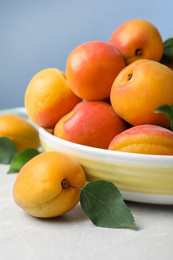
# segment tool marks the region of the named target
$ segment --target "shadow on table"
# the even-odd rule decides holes
[[[173,213],[173,205],[167,205],[151,204],[141,203],[135,202],[125,201],[126,204],[132,213],[135,219],[136,225],[136,227],[132,229],[130,228],[125,227],[125,229],[133,230],[134,231],[139,231],[144,229],[143,223],[141,223],[141,216],[146,216],[150,217],[152,215],[156,215],[161,213],[163,215],[172,215]],[[79,203],[77,206],[70,211],[63,215],[57,217],[51,218],[37,218],[34,220],[41,222],[39,221],[51,224],[68,224],[68,225],[77,223],[78,224],[83,224],[83,225],[87,222],[92,225],[92,223],[89,219],[85,214],[80,205]],[[121,229],[124,229],[122,226]]]
[[[130,208],[137,208],[141,210],[139,211],[156,211],[154,212],[159,211],[157,212],[161,211],[165,211],[165,213],[168,212],[173,212],[173,205],[169,205],[155,204],[135,202],[125,201],[126,205]]]
[[[57,223],[55,222],[60,223],[73,223],[77,222],[77,223],[81,222],[88,221],[88,219],[84,212],[83,211],[79,203],[77,206],[70,211],[63,215],[57,217],[51,218],[38,218],[40,222],[40,219],[42,222]]]

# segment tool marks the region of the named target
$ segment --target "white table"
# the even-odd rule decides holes
[[[126,203],[134,215],[137,227],[135,229],[115,229],[99,228],[93,225],[91,221],[86,217],[79,204],[70,212],[63,216],[52,219],[40,219],[32,217],[17,206],[13,200],[12,191],[14,182],[17,174],[7,174],[8,165],[0,165],[0,260],[50,260],[54,259],[63,260],[114,260],[169,260],[173,259],[173,206],[165,205],[156,205],[128,202]]]

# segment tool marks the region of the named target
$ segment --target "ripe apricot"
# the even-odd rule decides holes
[[[110,142],[114,136],[127,129],[126,123],[116,114],[111,105],[105,102],[99,101],[84,101],[86,102],[81,102],[75,106],[73,110],[58,121],[54,129],[54,135],[65,140],[84,145],[98,148],[107,149]]]
[[[116,136],[111,142],[109,146],[109,150],[113,150],[118,151],[134,153],[148,154],[163,155],[173,155],[173,132],[165,128],[159,126],[151,125],[141,125],[139,126],[135,126],[128,129]]]
[[[39,137],[38,132],[34,126],[27,121],[21,117],[13,114],[2,114],[4,115],[0,115],[0,137],[6,137],[10,139],[16,146],[18,150],[18,152],[20,152],[25,149],[30,148],[38,149],[39,145]]]
[[[159,125],[170,129],[170,122],[169,117],[162,113],[156,114],[154,110],[163,105],[167,105],[171,106],[173,103],[173,71],[166,66],[158,62],[149,60],[141,59],[134,62],[124,68],[119,74],[116,78],[112,86],[110,97],[112,106],[117,114],[126,121],[132,125],[150,124]]]
[[[79,189],[84,187],[86,179],[82,168],[76,159],[68,155],[63,154],[58,152],[53,151],[51,152],[47,152],[40,154],[32,159],[24,165],[18,174],[14,184],[13,191],[13,198],[17,205],[33,216],[43,218],[49,218],[58,216],[63,214],[69,211],[76,206],[79,201],[80,195],[80,191]],[[70,186],[72,186],[78,187],[76,188]]]
[[[121,70],[125,67],[125,63],[122,57],[119,53],[113,46],[108,43],[99,41],[90,41],[92,42],[87,42],[79,46],[72,51],[69,56],[66,63],[66,75],[68,83],[73,92],[78,96],[83,99],[91,101],[92,100],[102,100],[109,97],[112,84],[115,78]]]
[[[163,52],[163,41],[160,34],[158,30],[153,24],[148,21],[141,19],[132,19],[122,24],[117,28],[115,30],[111,36],[109,43],[113,45],[120,53],[123,57],[127,65],[138,59],[150,59],[155,61],[159,61],[161,59]]]
[[[53,128],[58,120],[64,115],[70,111],[81,99],[74,94],[69,87],[65,77],[65,74],[59,70],[55,68],[50,68],[43,70],[36,74],[31,80],[26,90],[25,97],[25,105],[28,115],[33,122],[40,126],[47,128]]]

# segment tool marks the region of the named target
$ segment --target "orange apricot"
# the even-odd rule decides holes
[[[32,148],[37,149],[39,146],[39,137],[38,132],[34,126],[20,116],[12,114],[2,114],[4,115],[0,115],[0,137],[5,137],[9,138],[16,146],[19,153],[20,152],[28,148]]]
[[[92,42],[87,42],[79,46],[72,51],[69,56],[66,63],[66,75],[68,83],[73,92],[78,96],[83,99],[91,101],[94,100],[102,100],[109,97],[112,84],[115,78],[121,70],[125,67],[125,63],[122,57],[119,53],[113,46],[108,43],[99,41],[90,41]]]
[[[163,155],[173,155],[173,132],[165,128],[159,126],[153,125],[141,125],[139,126],[135,126],[128,129],[116,136],[111,142],[109,146],[109,150],[134,153],[148,154]]]
[[[44,70],[43,70],[36,74],[31,80],[26,90],[25,97],[25,105],[28,115],[33,122],[40,126],[47,128],[53,128],[58,120],[64,115],[70,111],[77,103],[82,100],[74,94],[69,87],[65,77],[65,74],[59,70],[54,68],[49,68]]]
[[[159,125],[170,129],[170,122],[169,117],[162,113],[156,114],[154,110],[163,105],[167,105],[171,106],[173,103],[173,71],[166,66],[158,62],[144,59],[134,61],[134,62],[124,68],[119,74],[116,78],[112,86],[110,97],[112,106],[117,114],[126,121],[132,125],[150,124]]]
[[[88,146],[100,148],[107,149],[110,142],[114,136],[127,129],[127,125],[114,111],[111,105],[105,102],[99,101],[86,101],[80,103],[76,105],[72,111],[60,119],[57,123],[54,129],[54,135],[62,139],[72,142]]]
[[[80,165],[77,160],[70,156],[57,152],[51,151],[53,152],[47,152],[40,154],[32,159],[24,165],[18,174],[14,184],[13,191],[13,197],[16,204],[28,213],[33,216],[43,218],[49,218],[58,216],[64,214],[69,211],[76,206],[79,201],[80,195],[80,188],[83,188],[85,186],[86,178],[81,166]],[[73,186],[78,188],[71,187]]]
[[[127,65],[138,59],[149,59],[153,60],[158,61],[161,59],[163,52],[163,41],[160,34],[158,30],[153,24],[148,21],[141,19],[131,19],[133,20],[129,20],[122,24],[117,28],[115,30],[111,36],[109,43],[113,45],[120,53],[123,57]]]

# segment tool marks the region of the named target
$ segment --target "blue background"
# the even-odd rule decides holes
[[[141,1],[119,0],[89,0],[85,1],[79,0],[62,0],[36,1],[32,0],[28,1],[4,0],[0,0],[0,108],[7,108],[24,106],[24,97],[27,86],[32,77],[41,70],[46,68],[53,67],[65,71],[66,61],[68,56],[72,50],[82,43],[93,40],[108,41],[112,33],[119,25],[128,20],[135,18],[140,18],[145,19],[151,22],[158,28],[163,40],[173,37],[172,21],[173,5],[173,0],[168,0],[164,1],[158,0],[145,0]]]

